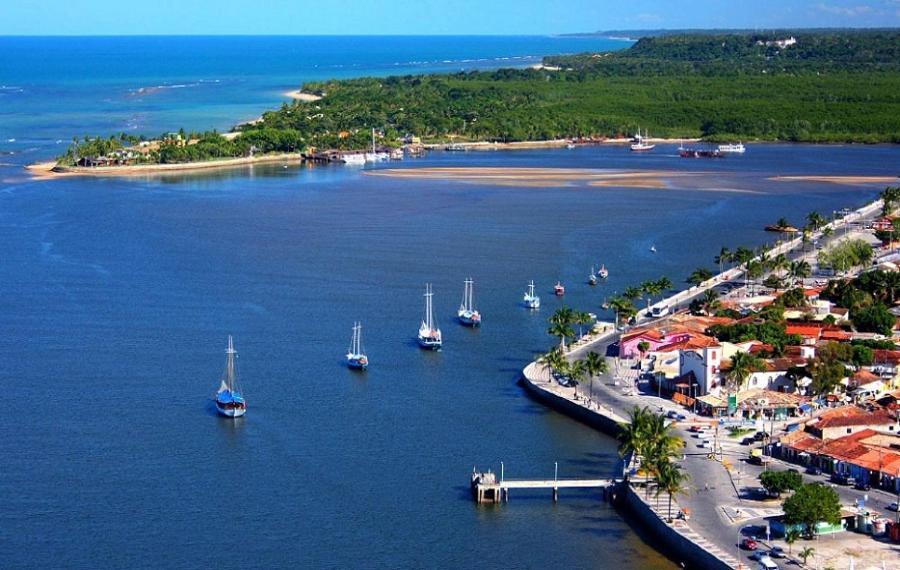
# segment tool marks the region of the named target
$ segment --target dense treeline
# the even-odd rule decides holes
[[[633,134],[639,126],[656,136],[809,142],[900,142],[900,33],[889,32],[798,33],[797,44],[785,48],[765,44],[779,38],[773,35],[709,35],[645,38],[622,52],[547,57],[544,64],[562,69],[511,69],[317,82],[304,85],[305,91],[325,96],[316,102],[295,102],[264,114],[260,121],[239,127],[243,135],[229,142],[214,133],[201,133],[188,145],[162,149],[153,158],[162,162],[178,162],[274,151],[290,152],[307,148],[366,148],[373,127],[379,130],[383,144],[395,144],[403,134],[413,134],[428,140],[483,140],[504,142],[586,136],[621,136]],[[83,143],[66,154],[69,162],[93,149]]]

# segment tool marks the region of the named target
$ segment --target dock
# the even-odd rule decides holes
[[[596,489],[600,490],[604,499],[608,498],[611,490],[618,482],[614,479],[560,479],[556,477],[552,479],[505,479],[502,474],[498,479],[497,474],[489,470],[485,472],[477,472],[474,468],[471,477],[471,487],[474,499],[477,504],[509,502],[509,489],[522,489],[551,490],[553,502],[559,501],[559,489]]]

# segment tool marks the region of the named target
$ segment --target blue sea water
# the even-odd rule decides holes
[[[638,281],[666,274],[677,283],[695,267],[711,264],[718,247],[764,243],[763,226],[782,216],[798,221],[812,208],[824,213],[869,201],[880,187],[782,183],[769,179],[776,174],[893,174],[900,154],[895,147],[753,145],[745,156],[710,162],[681,160],[669,144],[641,157],[617,147],[474,153],[440,153],[390,166],[540,166],[707,171],[705,188],[514,187],[368,176],[358,168],[266,166],[200,175],[119,179],[28,180],[20,165],[55,154],[56,140],[137,122],[140,130],[223,127],[281,101],[279,93],[311,78],[387,72],[468,67],[467,58],[497,65],[498,58],[587,49],[587,40],[544,38],[453,38],[4,39],[0,39],[0,128],[7,154],[0,172],[0,372],[5,397],[0,446],[0,568],[524,567],[674,568],[629,521],[588,492],[566,492],[555,506],[546,494],[515,494],[506,506],[478,509],[467,492],[470,469],[505,466],[508,477],[550,476],[557,460],[561,476],[608,476],[618,464],[614,441],[529,400],[515,383],[522,365],[551,345],[545,318],[562,303],[599,313],[603,297]],[[216,417],[210,399],[222,371],[226,334],[234,335],[249,413],[238,423]],[[425,282],[434,283],[436,314],[446,342],[442,353],[425,353],[415,346]],[[467,276],[476,278],[475,300],[485,319],[480,330],[463,329],[453,319]],[[354,320],[362,320],[371,369],[362,375],[342,364]],[[533,278],[546,305],[535,313],[520,308],[521,293]],[[594,290],[583,284],[590,266],[603,262],[612,276]],[[564,301],[549,293],[558,278],[569,286]],[[134,90],[163,85],[151,95],[132,95]]]

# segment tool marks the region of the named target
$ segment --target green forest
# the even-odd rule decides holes
[[[587,136],[616,137],[632,135],[640,127],[652,136],[675,138],[702,137],[710,141],[751,140],[827,143],[900,143],[900,31],[853,32],[795,33],[796,44],[783,47],[770,43],[786,36],[769,34],[689,35],[646,37],[623,51],[546,57],[542,69],[511,69],[327,81],[304,84],[303,91],[324,96],[317,102],[295,102],[264,114],[260,122],[238,127],[243,136],[228,142],[211,132],[194,135],[202,144],[164,150],[150,159],[161,162],[182,162],[277,151],[365,148],[373,127],[383,135],[382,143],[395,146],[406,133],[422,137],[426,142],[543,140]],[[75,143],[61,160],[69,165],[96,147],[96,138]]]

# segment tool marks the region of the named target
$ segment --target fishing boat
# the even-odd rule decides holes
[[[226,366],[220,386],[215,396],[215,403],[218,413],[224,416],[232,418],[237,418],[243,416],[246,411],[246,402],[242,394],[236,385],[236,369],[235,364],[236,352],[233,345],[232,335],[229,335],[226,353]]]
[[[601,264],[598,274],[600,278],[605,279],[608,277],[609,273],[608,269],[604,266],[606,265]]]
[[[638,134],[634,138],[634,143],[630,147],[631,151],[638,152],[644,152],[649,151],[654,149],[656,145],[650,143],[646,143],[643,136],[641,134],[640,129],[638,129]]]
[[[361,341],[361,333],[362,327],[360,322],[354,322],[351,344],[346,355],[347,364],[350,368],[362,370],[366,369],[368,365],[368,359],[362,348]]]
[[[535,287],[533,279],[528,285],[528,289],[523,298],[523,302],[525,306],[530,309],[538,309],[540,306],[540,297],[535,294]]]
[[[433,294],[431,284],[426,284],[425,299],[425,314],[418,333],[418,342],[421,348],[432,350],[439,350],[442,346],[442,334],[439,328],[435,327],[433,316],[433,309],[432,302]]]
[[[724,154],[721,150],[685,148],[679,148],[679,156],[682,158],[723,158]]]
[[[740,142],[736,144],[732,143],[719,145],[716,149],[721,153],[738,154],[742,154],[746,152],[746,147]]]
[[[594,267],[592,265],[591,270],[591,271],[588,278],[588,284],[594,287],[597,283],[597,276],[595,273]]]
[[[559,280],[556,285],[554,287],[554,294],[557,296],[563,296],[565,293],[565,288],[561,283]]]
[[[656,253],[657,251],[655,245],[651,245],[649,249],[651,251],[649,252]]]
[[[458,310],[458,318],[461,323],[468,326],[475,327],[481,325],[481,316],[479,312],[474,309],[474,282],[472,278],[469,278],[464,281],[464,295],[460,306]]]

